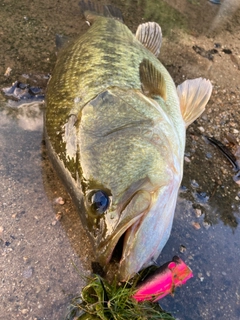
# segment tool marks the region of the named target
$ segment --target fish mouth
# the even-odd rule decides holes
[[[134,231],[137,232],[138,228],[140,228],[142,220],[143,220],[146,213],[146,211],[139,216],[137,220],[135,218],[134,220],[130,226],[121,234],[120,234],[117,242],[113,250],[110,258],[110,262],[116,262],[121,264],[121,262],[127,254],[126,249],[127,244],[130,237],[130,233],[131,235]]]
[[[117,223],[115,230],[97,249],[98,255],[98,261],[104,266],[108,265],[109,262],[116,262],[121,264],[125,257],[131,255],[131,245],[129,245],[129,240],[134,240],[134,231],[135,233],[141,226],[141,224],[145,216],[148,212],[150,208],[151,202],[151,195],[149,191],[141,190],[136,192],[128,203],[124,208],[121,213],[120,219]],[[134,245],[134,241],[133,242],[133,247]]]

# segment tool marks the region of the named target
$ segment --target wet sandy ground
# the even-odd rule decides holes
[[[202,76],[210,79],[214,86],[213,94],[206,111],[187,131],[187,140],[184,176],[171,237],[159,259],[159,264],[168,261],[176,254],[183,258],[196,275],[182,288],[177,290],[174,298],[166,297],[160,303],[178,319],[185,320],[231,319],[236,320],[240,318],[239,248],[240,234],[238,225],[240,213],[240,188],[233,180],[234,173],[230,164],[215,148],[203,139],[203,135],[213,135],[223,142],[230,132],[239,143],[240,103],[240,13],[238,0],[224,0],[219,7],[204,0],[132,1],[111,1],[122,10],[126,23],[133,32],[141,21],[154,20],[161,23],[165,37],[160,58],[172,75],[177,84],[187,79]],[[79,292],[84,282],[82,276],[90,273],[93,254],[77,214],[64,188],[49,164],[43,143],[41,110],[35,105],[14,110],[10,108],[5,98],[0,95],[0,290],[0,319],[62,319],[71,298]],[[47,82],[42,78],[53,69],[55,57],[55,34],[60,33],[71,37],[87,29],[76,1],[25,1],[3,0],[0,5],[0,87],[7,87],[16,79],[45,87]],[[217,50],[210,59],[204,56],[207,51]],[[3,76],[8,66],[12,71],[10,77]],[[201,48],[200,54],[193,50],[193,46]],[[35,75],[27,79],[22,74]]]
[[[89,246],[85,233],[80,224],[79,217],[72,207],[71,201],[49,166],[42,142],[42,130],[35,131],[25,130],[18,127],[16,119],[6,117],[3,110],[0,117],[1,155],[0,170],[1,174],[0,185],[1,194],[0,207],[0,250],[1,254],[0,273],[1,277],[0,292],[0,319],[61,319],[66,311],[66,305],[75,294],[79,291],[84,283],[83,276],[89,274],[91,254],[88,250]],[[64,199],[64,204],[58,200],[59,196]]]

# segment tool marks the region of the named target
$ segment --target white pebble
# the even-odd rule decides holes
[[[198,127],[198,128],[201,132],[205,132],[205,129],[202,127]]]

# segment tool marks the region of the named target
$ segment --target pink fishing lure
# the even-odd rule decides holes
[[[132,297],[139,302],[141,301],[150,300],[154,302],[159,300],[168,294],[173,294],[176,287],[180,286],[193,276],[192,270],[178,257],[174,255],[172,261],[166,263],[162,266],[156,271],[145,279],[142,283],[137,286],[137,292]]]

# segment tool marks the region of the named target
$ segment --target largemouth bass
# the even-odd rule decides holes
[[[171,231],[178,192],[182,177],[186,126],[192,122],[203,112],[211,94],[212,87],[210,81],[203,79],[188,80],[177,88],[168,72],[158,59],[161,45],[161,29],[158,24],[151,22],[140,25],[135,36],[124,24],[118,11],[110,6],[105,6],[103,15],[96,13],[83,2],[86,19],[92,24],[87,32],[65,47],[59,55],[47,89],[45,126],[47,146],[55,167],[63,178],[80,213],[82,222],[88,232],[94,246],[97,260],[105,267],[110,260],[115,247],[123,240],[122,253],[119,265],[119,278],[126,281],[141,269],[154,263],[168,239]]]

